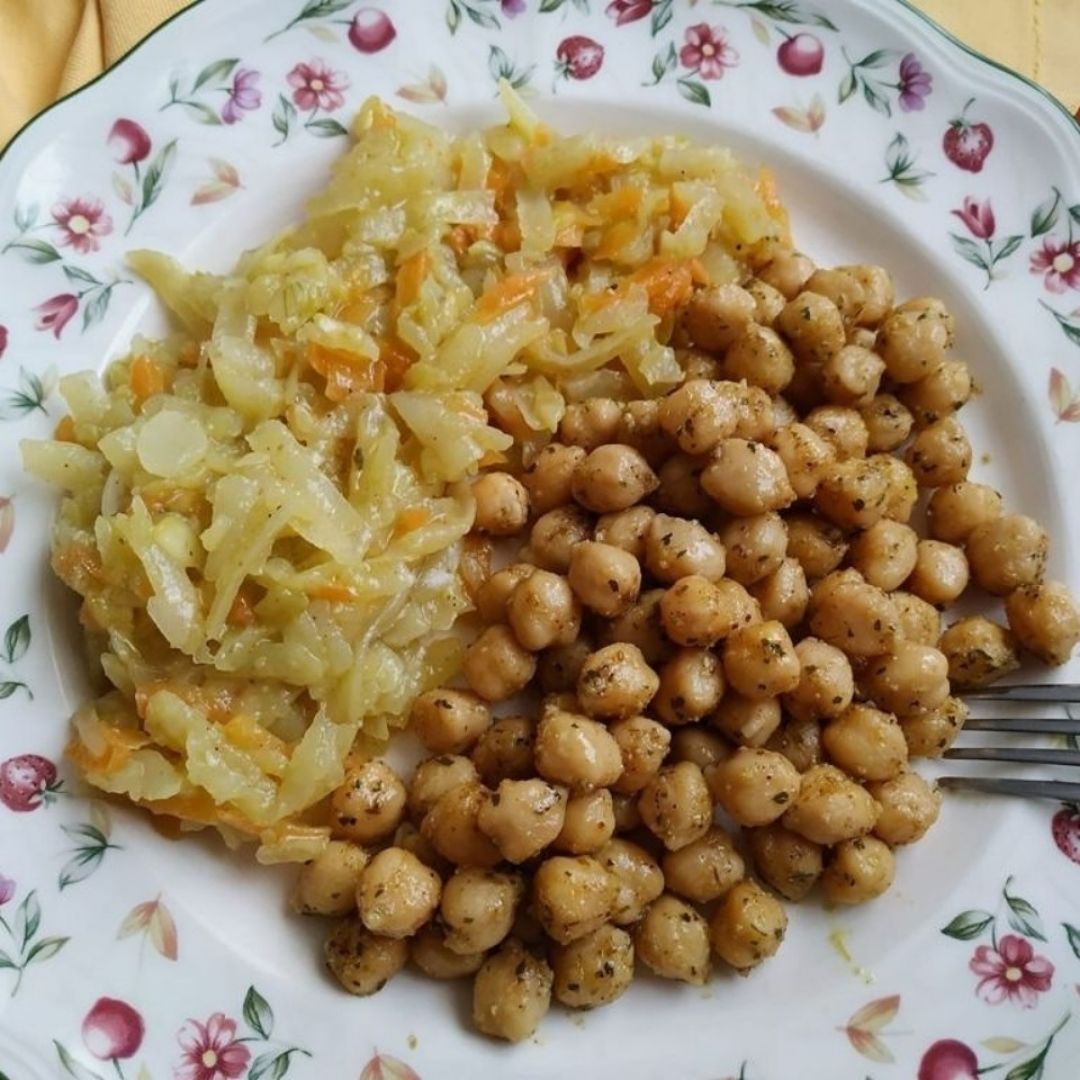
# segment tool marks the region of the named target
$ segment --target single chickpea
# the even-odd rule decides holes
[[[744,586],[750,586],[776,571],[784,560],[787,549],[788,534],[783,518],[773,511],[746,517],[734,518],[722,528],[719,535],[726,553],[726,570],[729,577]],[[723,577],[722,573],[712,580]]]
[[[645,559],[646,539],[651,525],[657,514],[652,508],[640,505],[600,517],[596,524],[594,539],[598,542],[621,549],[639,560]]]
[[[890,651],[898,638],[899,628],[896,610],[888,594],[862,580],[856,571],[848,571],[841,574],[835,573],[824,579],[812,590],[810,608],[810,630],[816,636],[844,651],[849,656],[876,656]]]
[[[510,627],[503,625],[488,626],[466,650],[462,664],[462,672],[471,689],[482,698],[490,702],[506,700],[521,691],[530,682],[536,671],[536,658],[521,646]]]
[[[898,619],[899,637],[913,643],[936,646],[941,630],[940,626],[941,615],[933,605],[909,592],[898,590],[890,594]]]
[[[885,518],[902,523],[909,522],[919,498],[919,488],[913,472],[901,459],[888,454],[874,454],[868,460],[868,464],[884,477],[886,485],[886,500],[883,510]]]
[[[463,784],[472,783],[478,780],[477,769],[468,757],[453,755],[441,755],[424,760],[417,766],[408,789],[407,801],[409,813],[415,822],[420,823],[432,806],[448,791]]]
[[[710,766],[727,759],[733,751],[729,742],[700,723],[681,727],[671,734],[671,748],[667,760],[673,764],[685,761],[695,764],[707,774]]]
[[[451,869],[450,864],[439,854],[431,843],[411,821],[404,821],[395,832],[391,842],[393,846],[408,851],[422,863],[441,875],[449,873]]]
[[[800,682],[783,696],[784,708],[794,717],[804,719],[832,719],[844,712],[852,703],[854,692],[854,679],[850,662],[844,652],[835,646],[813,637],[805,637],[795,645],[795,652],[800,664]]]
[[[813,262],[806,256],[776,242],[760,254],[755,262],[756,273],[759,279],[777,290],[790,300],[802,290],[815,269]]]
[[[685,454],[699,455],[707,453],[733,434],[737,425],[739,398],[729,384],[705,379],[691,379],[670,393],[661,401],[659,415],[662,428]]]
[[[706,493],[727,512],[741,516],[747,516],[787,507],[795,498],[795,493],[788,478],[783,461],[777,453],[763,444],[736,438],[729,438],[720,443],[711,462],[701,474],[701,484]]]
[[[876,348],[876,332],[868,327],[848,325],[847,330],[846,339],[847,345],[852,345],[872,351]]]
[[[978,525],[968,534],[966,550],[973,578],[980,587],[996,595],[1006,595],[1017,588],[1038,584],[1044,576],[1048,549],[1048,538],[1044,529],[1031,518],[1023,515],[1005,515]]]
[[[727,760],[714,766],[709,774],[709,788],[714,799],[729,816],[740,825],[753,826],[765,825],[780,818],[797,798],[800,786],[800,774],[783,754],[759,748],[741,747]]]
[[[791,690],[798,685],[800,673],[799,661],[789,634],[781,623],[761,621],[738,629],[728,636],[724,647],[723,664],[725,679],[735,691],[747,698],[758,699],[773,697]]]
[[[894,846],[913,843],[922,838],[937,819],[941,802],[941,794],[917,773],[905,770],[888,780],[868,784],[868,789],[881,808],[873,834],[889,845]]]
[[[838,460],[843,461],[852,458],[861,459],[867,454],[869,439],[868,428],[860,413],[853,408],[836,405],[824,405],[813,408],[806,416],[803,423],[833,447]]]
[[[894,288],[891,276],[885,268],[870,263],[837,267],[859,281],[863,289],[863,304],[856,321],[862,326],[876,327],[891,309],[894,302]]]
[[[439,875],[410,852],[400,848],[388,847],[374,856],[361,873],[355,895],[361,921],[373,933],[388,937],[400,938],[411,936],[430,919],[439,904],[441,888]]]
[[[822,874],[824,866],[823,848],[776,822],[767,826],[745,830],[743,834],[754,870],[763,881],[787,899],[796,902],[806,898]]]
[[[666,756],[671,743],[671,732],[661,723],[642,716],[634,716],[615,721],[610,725],[609,730],[619,747],[623,763],[623,772],[612,788],[616,793],[633,794],[641,790],[657,773]]]
[[[480,953],[496,947],[509,935],[525,891],[522,879],[517,874],[497,872],[490,869],[472,867],[459,869],[445,882],[439,907],[439,920],[445,932],[445,945],[450,951],[464,955]]]
[[[780,393],[791,381],[795,372],[795,360],[786,342],[773,330],[754,321],[745,326],[724,353],[723,370],[726,377],[734,381],[745,380],[748,384],[760,387],[769,395]]]
[[[848,551],[848,545],[842,530],[832,523],[811,514],[795,513],[785,518],[788,538],[787,554],[799,562],[807,578],[811,582],[825,577],[842,563]]]
[[[506,604],[506,618],[517,640],[523,648],[532,653],[554,646],[571,644],[577,637],[581,627],[581,607],[569,581],[562,576],[540,568],[516,585]],[[580,550],[580,544],[574,551]]]
[[[895,858],[889,846],[875,836],[865,836],[842,841],[832,851],[822,879],[823,892],[827,902],[834,904],[859,904],[880,896],[891,886],[895,876]]]
[[[549,443],[539,451],[534,459],[523,471],[522,480],[530,498],[533,511],[541,515],[569,503],[572,497],[571,488],[574,472],[585,458],[587,452],[579,446],[569,446],[559,443]]]
[[[552,844],[554,850],[576,855],[594,854],[607,844],[614,834],[615,824],[612,794],[606,787],[571,795],[567,802],[563,828]]]
[[[559,1002],[572,1008],[592,1008],[609,1004],[619,997],[629,988],[634,976],[634,945],[629,932],[608,924],[566,945],[556,946],[551,953],[554,972],[554,996]]]
[[[662,767],[642,790],[638,799],[638,806],[644,823],[669,851],[678,850],[706,833],[712,821],[712,804],[707,783],[701,769],[688,761]]]
[[[641,569],[637,558],[618,547],[593,541],[587,541],[576,546],[571,554],[568,575],[569,585],[577,599],[586,607],[602,616],[613,617],[622,613],[637,600],[641,584]]]
[[[678,452],[664,462],[658,473],[659,487],[654,497],[657,507],[665,513],[690,518],[700,518],[712,510],[715,505],[701,487],[700,478],[709,461]]]
[[[835,303],[818,293],[803,291],[791,300],[777,318],[776,327],[786,338],[796,356],[801,362],[820,364],[844,346],[846,334],[843,319]]]
[[[460,754],[468,751],[488,728],[492,721],[490,710],[485,702],[473,693],[446,688],[440,688],[423,693],[415,699],[410,714],[410,725],[426,749],[433,754]]]
[[[526,554],[530,557],[537,567],[557,573],[565,574],[569,566],[570,555],[576,545],[589,539],[592,531],[592,522],[590,516],[576,506],[565,506],[548,511],[534,522]]]
[[[618,427],[613,441],[630,446],[637,450],[654,469],[664,462],[675,450],[674,442],[662,427],[660,419],[660,401],[653,399],[630,400],[624,404]]]
[[[655,514],[644,537],[644,559],[649,572],[662,583],[669,584],[692,574],[716,581],[723,577],[727,566],[725,548],[716,537],[697,521],[687,520],[663,514]]]
[[[505,619],[507,602],[517,585],[535,572],[536,567],[527,563],[514,563],[490,576],[477,590],[476,601],[477,611],[481,619],[487,624],[500,622]]]
[[[577,694],[583,709],[589,716],[607,719],[617,719],[643,713],[659,687],[659,677],[647,664],[640,649],[629,643],[616,643],[600,648],[588,658],[582,668],[577,685]]]
[[[860,685],[865,696],[886,711],[904,716],[935,709],[949,697],[948,661],[942,652],[931,646],[900,640],[890,653],[874,658],[863,673]]]
[[[909,757],[939,758],[949,749],[964,726],[968,712],[966,704],[960,698],[950,697],[938,708],[929,712],[905,718],[900,722],[908,747]]]
[[[745,876],[745,864],[737,849],[733,836],[721,827],[713,826],[701,837],[676,851],[669,851],[663,857],[662,866],[666,888],[685,899],[702,904],[718,899]]]
[[[940,366],[918,381],[902,387],[900,396],[912,414],[917,425],[926,426],[953,415],[971,398],[973,391],[973,382],[970,370],[963,361],[946,359]]]
[[[724,694],[725,682],[720,659],[711,650],[700,648],[683,648],[676,651],[659,672],[659,687],[651,705],[652,710],[663,723],[673,727],[699,720],[715,708]]]
[[[919,486],[932,488],[960,483],[966,479],[972,460],[972,448],[963,427],[955,417],[948,416],[924,427],[915,437],[905,456],[906,462],[913,471]]]
[[[927,515],[930,534],[934,539],[953,544],[964,544],[975,527],[1001,517],[1003,502],[1000,493],[986,485],[964,481],[957,484],[937,487],[933,490],[927,508]]]
[[[647,906],[660,896],[664,887],[664,876],[656,860],[642,847],[625,839],[614,838],[595,856],[615,882],[616,892],[611,915],[612,922],[623,927],[638,922]]]
[[[851,776],[860,780],[887,780],[894,776],[907,764],[908,752],[903,733],[895,716],[864,704],[853,704],[845,712],[825,726],[822,735],[823,745],[830,759]]]
[[[297,913],[312,915],[343,916],[351,913],[355,907],[356,887],[361,873],[368,861],[368,855],[361,847],[347,841],[331,840],[323,851],[305,863],[299,875],[291,899],[291,906]]]
[[[459,565],[459,571],[467,596],[473,604],[477,604],[480,592],[492,576],[491,562],[494,549],[494,541],[490,538],[471,533],[462,539],[461,557]]]
[[[660,618],[660,604],[666,590],[654,589],[641,594],[637,602],[633,604],[621,615],[616,617],[601,628],[601,644],[607,645],[621,643],[633,645],[640,650],[646,663],[656,667],[670,654],[671,646],[664,636]]]
[[[805,573],[800,562],[794,558],[785,557],[771,574],[750,586],[750,593],[758,603],[763,619],[778,621],[790,631],[802,622],[809,604],[810,592]]]
[[[719,352],[728,348],[752,322],[756,306],[754,297],[746,290],[735,284],[723,284],[696,290],[684,310],[682,323],[692,342],[698,347],[714,352]]]
[[[914,595],[935,606],[942,606],[956,600],[966,589],[970,576],[968,560],[962,548],[936,540],[919,540],[917,547],[916,563],[905,587]]]
[[[631,447],[619,444],[606,444],[593,449],[576,469],[572,482],[572,490],[575,500],[587,509],[599,513],[608,513],[629,508],[657,489],[659,480],[641,454]]]
[[[766,749],[775,751],[782,754],[802,773],[821,763],[824,756],[821,741],[821,724],[817,719],[809,718],[790,717],[782,723],[765,745]]]
[[[637,803],[637,793],[627,794],[614,792],[612,797],[615,822],[615,831],[617,835],[633,832],[641,827],[642,822]]]
[[[724,384],[732,388],[738,399],[738,422],[734,433],[734,437],[756,442],[767,442],[775,433],[774,400],[765,390],[758,386],[740,382]]]
[[[805,284],[806,291],[818,294],[832,301],[839,311],[844,321],[845,326],[852,326],[858,323],[865,300],[865,291],[860,279],[843,268],[829,269],[819,267]]]
[[[890,488],[886,476],[867,459],[848,459],[825,467],[815,497],[815,507],[824,517],[845,529],[867,529],[884,517]]]
[[[622,761],[618,744],[604,725],[587,717],[563,711],[554,711],[542,717],[538,725],[534,752],[537,771],[545,780],[581,791],[608,786],[618,779],[622,771]]]
[[[517,535],[524,529],[529,517],[529,500],[528,491],[522,483],[508,473],[502,472],[491,472],[480,475],[472,484],[472,492],[476,506],[474,526],[478,531],[494,536],[504,537]]]
[[[534,911],[546,932],[556,943],[563,944],[581,938],[602,926],[612,914],[618,894],[618,881],[596,857],[583,855],[574,857],[556,856],[546,859],[536,870],[532,884]]]
[[[650,904],[634,932],[637,955],[652,972],[660,977],[682,981],[695,985],[705,985],[710,970],[708,926],[701,915],[691,906],[675,896],[666,893]]]
[[[811,428],[801,423],[793,423],[787,426],[778,428],[772,438],[772,445],[783,462],[796,497],[803,499],[812,498],[817,489],[823,470],[835,460],[836,454],[834,446]]]
[[[567,809],[566,791],[536,778],[501,781],[492,797],[481,805],[477,818],[477,826],[498,848],[502,858],[518,865],[537,855],[554,842],[562,831]]]
[[[762,325],[771,327],[786,304],[787,298],[774,286],[759,279],[752,279],[745,287],[755,301],[755,310],[754,317],[755,321]]]
[[[533,752],[536,734],[536,723],[528,717],[515,715],[495,719],[489,728],[483,733],[472,751],[472,762],[475,768],[470,779],[480,778],[487,787],[496,788],[502,780],[519,780],[534,775]]]
[[[731,888],[713,911],[709,921],[709,935],[712,948],[719,958],[737,970],[745,972],[776,953],[786,934],[787,916],[780,902],[755,882],[745,879]]]
[[[479,814],[491,797],[491,792],[475,781],[453,787],[439,798],[429,810],[421,822],[421,833],[442,857],[458,866],[492,867],[500,860],[501,852],[479,826]]]
[[[685,336],[681,326],[676,324],[673,331],[672,344],[675,350],[675,358],[682,370],[685,382],[697,379],[718,380],[721,375],[719,358],[712,353],[695,348],[684,347],[678,338]]]
[[[462,978],[475,973],[484,962],[485,954],[481,952],[464,954],[455,953],[445,945],[446,931],[438,924],[429,924],[421,929],[409,942],[409,958],[424,975],[441,981]]]
[[[559,435],[562,442],[568,445],[577,446],[589,452],[604,444],[613,443],[622,411],[621,404],[609,398],[590,398],[583,401],[570,403],[560,424]]]
[[[710,725],[721,732],[738,746],[759,747],[765,745],[782,722],[781,704],[779,698],[751,699],[735,693],[727,693],[709,720]]]
[[[871,832],[876,823],[879,808],[869,793],[834,765],[822,764],[813,767],[803,774],[798,794],[784,816],[783,825],[814,843],[828,846]]]
[[[360,996],[366,996],[380,991],[407,963],[409,950],[407,941],[374,934],[367,930],[358,918],[342,921],[331,933],[324,944],[324,956],[327,967],[347,992]]]
[[[984,617],[976,616],[962,619],[949,626],[941,635],[938,646],[948,660],[949,677],[954,687],[966,689],[986,686],[1018,668],[1020,663],[1015,640],[1009,630]]]
[[[406,789],[400,778],[386,762],[379,760],[370,760],[355,768],[347,768],[343,783],[334,792],[331,798],[333,831],[336,837],[362,844],[374,843],[391,835],[403,818],[406,801]]]
[[[952,334],[948,320],[935,310],[927,309],[919,311],[896,308],[883,319],[878,330],[878,347],[890,379],[899,384],[913,383],[925,377],[939,367],[946,357],[946,351],[951,343]]]
[[[546,961],[535,956],[515,939],[508,939],[496,953],[486,959],[476,974],[473,990],[472,1021],[477,1030],[486,1035],[517,1043],[531,1037],[550,1008],[553,974]]]
[[[917,557],[918,536],[915,530],[904,524],[883,518],[855,538],[850,549],[850,564],[860,572],[868,583],[889,592],[899,588],[915,569]]]
[[[869,348],[855,344],[848,344],[826,359],[822,366],[822,388],[828,401],[837,405],[859,407],[869,405],[877,394],[885,366],[880,357]]]
[[[892,394],[879,393],[869,402],[860,406],[860,414],[866,427],[868,436],[867,450],[874,453],[891,452],[899,447],[909,438],[913,425],[913,416],[901,401]]]
[[[752,623],[760,617],[755,603],[742,586],[727,579],[715,583],[697,575],[691,575],[678,581],[663,593],[659,607],[663,628],[670,639],[680,645],[705,647],[713,645],[738,627]]]
[[[1010,629],[1021,646],[1045,664],[1057,666],[1067,663],[1075,646],[1080,639],[1080,610],[1066,585],[1056,582],[1044,582],[1015,590],[1006,599],[1005,606]]]

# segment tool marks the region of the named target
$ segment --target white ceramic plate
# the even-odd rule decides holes
[[[109,1077],[202,1080],[483,1076],[799,1080],[961,1080],[989,1070],[1003,1080],[1073,1080],[1080,1066],[1080,813],[1074,808],[952,797],[928,839],[900,855],[897,886],[879,902],[853,912],[798,908],[780,955],[747,980],[717,974],[704,990],[640,980],[616,1007],[576,1017],[556,1009],[535,1040],[511,1049],[468,1032],[465,994],[405,974],[374,999],[349,999],[321,974],[316,928],[284,913],[285,878],[206,840],[168,843],[141,816],[82,797],[62,759],[68,717],[84,691],[72,606],[46,567],[50,498],[20,474],[17,439],[47,434],[62,414],[53,390],[57,373],[106,364],[138,329],[162,329],[160,310],[123,266],[126,248],[152,246],[213,269],[228,266],[241,249],[291,219],[345,145],[341,123],[372,92],[457,131],[495,118],[494,78],[510,77],[558,127],[629,132],[680,131],[725,142],[776,169],[801,245],[821,260],[878,261],[895,270],[903,294],[941,294],[958,316],[958,352],[972,363],[984,392],[966,413],[980,457],[974,471],[1051,528],[1053,574],[1080,586],[1080,511],[1072,490],[1080,448],[1080,135],[1066,112],[1030,84],[974,55],[898,0],[613,0],[380,0],[381,12],[357,0],[205,0],[169,23],[102,79],[44,114],[16,138],[0,160],[0,495],[0,832],[0,1072],[12,1080]]]

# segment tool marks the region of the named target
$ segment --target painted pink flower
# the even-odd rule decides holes
[[[503,15],[508,18],[513,18],[522,13],[526,10],[526,0],[501,0],[501,10]]]
[[[1063,293],[1068,288],[1080,290],[1080,241],[1060,240],[1047,236],[1043,241],[1042,248],[1031,256],[1030,271],[1034,274],[1044,274],[1044,284],[1047,289],[1055,293]]]
[[[647,16],[652,12],[653,0],[612,0],[605,9],[607,15],[614,18],[617,26],[621,26],[638,20]]]
[[[149,135],[141,125],[129,119],[120,118],[114,123],[107,138],[108,145],[114,151],[115,159],[119,164],[136,164],[146,158],[150,153],[152,144]]]
[[[250,1050],[236,1038],[237,1023],[219,1012],[212,1015],[205,1024],[190,1019],[178,1033],[178,1040],[183,1051],[183,1061],[174,1071],[174,1080],[234,1080],[243,1075],[250,1059]]]
[[[253,70],[240,68],[235,73],[232,86],[228,89],[228,99],[220,114],[225,124],[233,124],[242,118],[242,111],[252,111],[258,109],[262,102],[262,96],[257,87],[260,77],[259,73]]]
[[[59,339],[63,329],[78,310],[79,302],[78,297],[72,294],[59,294],[36,306],[33,310],[39,314],[34,327],[39,330],[52,330],[55,338]]]
[[[126,1059],[135,1055],[142,1044],[145,1032],[143,1019],[133,1007],[120,1000],[102,997],[94,1005],[85,1017],[82,1026],[83,1041],[90,1053],[102,1061]]]
[[[1035,953],[1030,943],[1023,937],[1010,934],[1002,937],[995,947],[984,945],[978,947],[969,965],[972,972],[981,977],[975,991],[980,998],[990,1004],[999,1004],[1007,999],[1018,1001],[1024,1008],[1032,1008],[1038,1003],[1038,994],[1050,989],[1054,966],[1048,959]]]
[[[964,199],[962,209],[950,211],[954,216],[958,217],[976,238],[986,240],[991,238],[994,234],[996,226],[995,218],[990,201],[986,200],[981,203],[969,196]]]
[[[16,891],[16,882],[12,879],[0,874],[0,906],[7,904],[13,897]]]
[[[295,89],[292,96],[295,104],[300,110],[305,111],[321,108],[326,111],[332,111],[344,105],[343,91],[349,87],[349,83],[344,73],[331,70],[324,62],[318,59],[314,59],[308,63],[299,63],[288,73],[287,82]]]
[[[0,358],[2,358],[7,347],[9,334],[8,330],[6,326],[0,325]]]
[[[679,52],[680,62],[687,68],[695,69],[702,79],[710,80],[722,78],[726,68],[733,67],[739,62],[739,53],[727,42],[726,29],[720,26],[710,26],[704,22],[687,28],[685,35],[685,44]]]
[[[899,82],[897,86],[899,93],[899,106],[904,111],[917,111],[925,108],[925,99],[932,92],[932,76],[926,71],[913,53],[908,53],[901,60],[899,70]]]
[[[104,212],[104,204],[99,198],[81,197],[57,203],[50,213],[61,231],[61,245],[72,247],[81,254],[88,254],[99,249],[99,238],[109,234],[113,227],[111,217]]]

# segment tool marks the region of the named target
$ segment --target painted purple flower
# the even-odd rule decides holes
[[[1050,291],[1059,294],[1065,292],[1067,288],[1080,290],[1080,241],[1072,241],[1045,236],[1042,243],[1042,248],[1032,255],[1030,261],[1030,272],[1034,274],[1043,274],[1045,287]]]
[[[36,306],[33,310],[39,314],[34,327],[39,330],[52,330],[55,338],[59,338],[64,327],[78,311],[79,303],[78,297],[72,294],[59,294]]]
[[[501,9],[504,16],[508,18],[513,18],[522,13],[526,10],[526,0],[501,0]]]
[[[990,239],[994,234],[996,226],[995,218],[990,201],[986,200],[981,203],[969,196],[964,199],[961,209],[950,211],[954,216],[958,217],[976,238],[986,240]]]
[[[695,70],[702,79],[709,80],[722,78],[726,68],[735,66],[739,60],[739,54],[728,42],[726,28],[719,26],[710,26],[704,22],[689,27],[685,32],[685,44],[679,52],[680,62],[686,67]]]
[[[143,1043],[145,1029],[142,1017],[133,1007],[123,1001],[103,997],[96,1002],[83,1021],[82,1034],[84,1043],[91,1054],[103,1061],[132,1058]]]
[[[7,327],[3,325],[0,325],[0,358],[2,358],[7,347],[9,334]]]
[[[16,891],[16,882],[12,879],[0,874],[0,906],[7,904],[13,897]]]
[[[253,70],[240,68],[235,73],[232,86],[228,91],[228,99],[220,114],[225,124],[233,124],[242,118],[241,112],[257,110],[262,102],[262,96],[257,86],[260,77],[259,73]]]
[[[205,1024],[190,1018],[179,1033],[178,1038],[183,1054],[183,1061],[174,1071],[175,1080],[236,1080],[244,1074],[250,1059],[250,1052],[236,1036],[237,1022],[219,1012],[209,1017]]]
[[[926,71],[913,53],[908,53],[901,60],[899,70],[899,82],[897,86],[899,93],[899,106],[904,111],[921,111],[925,105],[925,99],[932,92],[932,76]]]
[[[1050,989],[1055,966],[1045,957],[1035,953],[1030,943],[1023,937],[1010,934],[1002,937],[995,947],[984,945],[978,946],[969,964],[971,971],[981,977],[975,992],[982,1000],[995,1005],[1007,1000],[1015,1001],[1025,1008],[1033,1008],[1038,1002],[1038,995]]]

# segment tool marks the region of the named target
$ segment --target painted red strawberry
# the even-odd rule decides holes
[[[1080,803],[1066,803],[1055,814],[1051,823],[1052,836],[1059,850],[1076,864],[1080,865]]]
[[[9,809],[16,812],[29,812],[54,801],[56,794],[60,792],[62,784],[57,778],[57,768],[50,760],[35,754],[24,754],[7,760],[0,764],[0,801]]]
[[[587,36],[575,35],[565,38],[559,45],[556,52],[556,72],[560,76],[577,80],[585,80],[594,76],[601,68],[604,57],[604,49],[602,45]]]
[[[970,122],[965,114],[976,99],[972,98],[967,101],[960,116],[951,121],[943,137],[943,149],[947,158],[959,168],[974,173],[980,172],[994,145],[994,137],[991,128],[984,122]]]
[[[791,75],[802,77],[814,75],[821,72],[824,58],[824,46],[816,36],[803,32],[787,38],[777,49],[777,60],[781,69]]]

